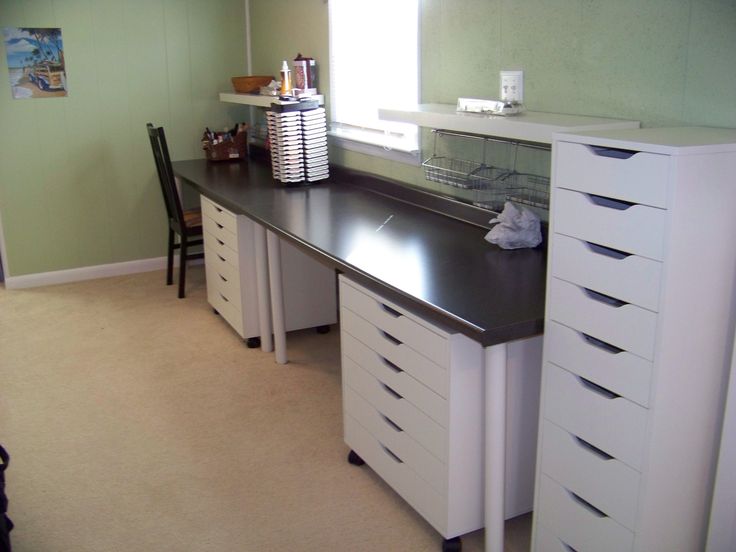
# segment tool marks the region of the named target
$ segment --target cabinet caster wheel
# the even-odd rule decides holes
[[[215,315],[219,315],[219,311],[217,309],[213,308],[212,310]]]
[[[455,537],[451,539],[444,539],[442,546],[442,552],[461,552],[462,548],[462,542],[460,537]]]
[[[365,464],[365,461],[356,453],[352,450],[351,450],[348,455],[347,461],[351,464],[357,466],[361,466]]]
[[[328,325],[324,325],[316,327],[316,332],[319,334],[326,334],[330,332],[330,326]]]
[[[247,348],[253,349],[254,348],[259,348],[261,345],[261,341],[260,337],[251,337],[246,340],[246,344]]]

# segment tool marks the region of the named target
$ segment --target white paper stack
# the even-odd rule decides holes
[[[311,182],[324,179],[329,177],[328,154],[326,132],[326,115],[324,107],[301,112],[302,128],[304,147],[305,178],[307,182]]]
[[[272,169],[274,178],[282,182],[289,183],[301,182],[305,179],[303,149],[303,143],[300,112],[298,111],[279,113],[267,110],[266,114],[271,148]]]
[[[281,113],[273,111],[266,111],[267,122],[271,147],[271,155],[273,175],[275,179],[288,184],[305,183],[321,180],[329,177],[329,172],[326,130],[326,114],[324,108],[311,108],[313,109],[288,111]]]

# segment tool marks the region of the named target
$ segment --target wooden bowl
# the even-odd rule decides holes
[[[266,86],[275,78],[271,76],[241,76],[237,77],[232,77],[231,80],[236,93],[251,93],[258,92],[261,86]]]

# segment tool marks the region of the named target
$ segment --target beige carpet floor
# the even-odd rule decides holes
[[[441,537],[366,466],[359,468],[346,463],[347,448],[342,441],[338,327],[325,336],[307,330],[288,334],[290,363],[280,367],[269,354],[247,348],[237,336],[206,304],[203,267],[192,267],[186,300],[177,300],[175,287],[165,287],[162,271],[26,290],[0,290],[0,441],[12,455],[7,474],[11,516],[17,526],[11,535],[15,552],[200,551],[440,551]],[[507,552],[529,550],[529,515],[507,522]],[[463,537],[464,551],[482,551],[482,530]]]

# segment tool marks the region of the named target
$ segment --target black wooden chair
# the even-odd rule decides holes
[[[186,264],[188,260],[204,258],[203,252],[190,253],[189,248],[203,244],[201,211],[199,208],[183,210],[173,172],[163,127],[155,127],[149,122],[147,128],[152,148],[160,183],[168,218],[168,250],[166,284],[170,286],[173,282],[173,258],[175,248],[180,250],[179,286],[178,293],[179,298],[185,298]],[[180,237],[177,244],[176,236]]]

